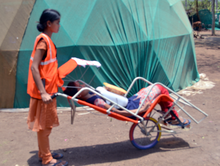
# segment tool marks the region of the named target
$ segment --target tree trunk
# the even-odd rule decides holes
[[[216,35],[215,34],[215,0],[212,0],[212,36]]]
[[[198,0],[195,0],[196,6],[196,12],[198,19],[199,22],[200,20],[198,9]]]

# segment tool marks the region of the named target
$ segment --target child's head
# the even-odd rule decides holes
[[[74,96],[78,91],[76,87],[74,86],[76,86],[75,83],[76,82],[69,82],[66,89],[65,88],[64,93],[70,96]]]
[[[85,87],[85,85],[80,83],[81,82],[75,81],[73,82],[69,82],[66,89],[65,88],[64,93],[70,96],[74,96],[81,88]],[[83,99],[85,95],[87,95],[89,92],[89,90],[83,90],[78,96],[77,94],[77,98]]]
[[[60,13],[58,11],[51,9],[47,9],[45,10],[44,10],[40,18],[39,22],[37,26],[38,31],[42,32],[48,27],[48,23],[49,25],[55,21],[59,21],[60,19]]]

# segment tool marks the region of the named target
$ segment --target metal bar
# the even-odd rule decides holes
[[[176,101],[174,101],[175,105],[178,105],[181,110],[187,115],[195,122],[198,124],[199,122],[194,119],[188,112],[183,109],[181,109],[179,105],[177,103],[179,100],[180,98],[182,100],[195,109],[207,117],[209,115],[207,114],[198,108],[188,101],[183,97],[178,94],[170,89],[164,85],[160,83],[156,83],[154,84],[158,84],[162,86],[168,90],[170,92],[171,92],[177,96],[178,96],[178,99],[174,99],[174,97],[170,96]]]
[[[149,95],[151,91],[154,87],[155,86],[157,85],[155,83],[150,89],[145,97],[141,102],[141,104],[140,104],[138,109],[136,113],[137,115],[139,111],[142,106],[146,100]]]
[[[138,115],[137,115],[129,110],[123,107],[111,100],[100,94],[94,90],[87,87],[84,87],[82,88],[70,99],[76,101],[77,103],[78,99],[75,98],[83,91],[86,90],[88,90],[96,94],[104,99],[109,101],[109,102],[113,103],[112,108],[115,104],[116,105],[120,108],[128,112],[132,115],[139,119],[141,120],[139,121],[143,121],[144,119],[144,118]],[[68,96],[68,95],[60,93],[55,93],[58,95],[56,96],[61,96],[67,98]],[[109,113],[108,111],[107,113]]]
[[[154,84],[154,86],[152,86],[144,100],[142,102],[136,113],[136,115],[139,111],[139,110],[148,96],[153,87],[156,85],[160,85],[167,89],[170,93],[171,92],[178,97],[178,99],[177,99],[172,96],[169,97],[173,98],[176,104],[174,104],[180,106],[177,104],[177,100],[178,102],[179,100],[180,99],[187,103],[187,104],[195,109],[200,112],[207,117],[208,115],[204,112],[185,99],[185,98],[181,96],[169,88],[164,85],[160,83],[156,83],[158,82],[154,83]],[[127,95],[130,91],[134,84],[137,80],[142,80],[146,82],[151,85],[153,84],[152,82],[151,84],[151,82],[147,80],[142,77],[138,77],[134,79],[128,89],[126,94],[124,95],[127,96]],[[192,120],[198,124],[200,122],[204,119],[204,118],[198,122],[198,121],[193,118],[189,113],[182,108],[180,108],[185,114],[189,116]],[[170,112],[169,110],[165,115],[164,117]]]
[[[77,101],[76,97],[84,90],[88,90],[96,94],[104,99],[109,101],[110,102],[114,104],[107,110],[107,113],[110,113],[110,109],[114,107],[112,106],[116,106],[115,105],[122,109],[126,110],[128,112],[132,115],[136,117],[142,121],[143,121],[143,118],[138,115],[137,115],[144,102],[147,98],[150,92],[154,86],[159,85],[160,85],[167,89],[168,91],[177,96],[177,99],[175,98],[171,95],[170,97],[174,99],[174,103],[172,107],[163,115],[163,118],[170,113],[170,112],[174,106],[175,105],[176,105],[187,115],[195,122],[198,124],[199,123],[203,120],[209,115],[207,114],[198,108],[188,101],[183,97],[178,94],[169,88],[164,85],[160,83],[154,83],[154,84],[144,78],[142,77],[136,77],[132,82],[129,87],[126,94],[124,96],[126,97],[137,80],[141,80],[144,81],[150,85],[153,85],[150,89],[148,93],[142,101],[136,113],[134,113],[121,106],[118,104],[95,91],[95,89],[89,85],[84,82],[80,80],[77,80],[87,85],[89,87],[85,87],[79,90],[72,98],[72,100]],[[180,102],[191,107],[195,109],[204,115],[205,115],[205,117],[199,121],[195,120],[192,116],[179,105],[178,102]],[[58,92],[59,96],[67,97],[67,95],[59,93]],[[178,100],[180,99],[182,100],[186,103],[184,103]],[[90,87],[91,89],[87,88]]]
[[[146,82],[151,85],[152,85],[152,83],[142,77],[138,77],[134,79],[130,85],[128,89],[126,94],[125,95],[124,94],[125,98],[130,91],[134,84],[137,80],[142,80]],[[154,86],[152,87],[151,88],[148,93],[144,99],[144,101],[143,99],[140,105],[139,105],[138,109],[135,114],[137,115],[140,109],[144,103],[150,93],[150,92]]]
[[[107,112],[109,115],[111,110],[114,106],[114,103],[106,112]]]
[[[71,113],[71,124],[73,124],[76,110],[75,105],[72,99],[71,101],[71,110],[72,108]]]
[[[159,84],[166,88],[166,90],[167,88],[169,92],[170,91],[175,94],[175,95],[179,97],[185,102],[195,109],[196,109],[203,114],[207,116],[208,116],[208,115],[197,107],[195,106],[183,97],[178,94],[167,87],[161,84],[162,83],[156,83]]]
[[[134,84],[137,80],[142,80],[148,83],[149,84],[153,84],[144,78],[142,77],[136,77],[132,82],[129,87],[126,94],[125,95],[124,94],[125,98],[130,91]]]
[[[91,88],[92,89],[96,89],[85,82],[81,80],[75,80],[82,83],[86,85],[86,86]]]
[[[178,103],[174,104],[176,105],[187,115],[196,123],[198,124],[199,122],[195,119],[186,111],[180,106],[179,105]]]

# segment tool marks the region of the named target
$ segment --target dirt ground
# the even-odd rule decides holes
[[[82,166],[80,165],[108,166],[112,165],[116,166],[131,165],[153,165],[155,166],[168,165],[189,166],[194,165],[203,166],[220,165],[220,110],[220,99],[219,95],[220,85],[220,56],[218,46],[220,46],[220,32],[216,32],[217,36],[211,36],[211,31],[205,31],[201,33],[205,39],[195,39],[197,62],[199,73],[205,73],[211,82],[215,83],[214,88],[206,90],[201,94],[186,97],[195,105],[209,115],[208,117],[199,124],[192,123],[192,128],[188,131],[179,129],[175,135],[167,135],[163,133],[161,139],[156,146],[148,150],[138,150],[129,142],[129,129],[132,124],[129,122],[119,121],[108,117],[95,111],[90,112],[77,110],[73,126],[70,123],[70,112],[59,109],[59,114],[60,126],[53,129],[50,139],[51,150],[55,152],[60,152],[64,154],[64,160],[68,161],[70,165]],[[4,112],[6,110],[1,110],[0,115],[0,166],[40,166],[41,164],[38,160],[37,153],[38,147],[36,133],[27,129],[26,120],[27,112],[14,113]]]

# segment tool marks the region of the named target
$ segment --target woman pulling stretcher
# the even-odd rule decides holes
[[[151,104],[159,95],[164,94],[169,95],[169,93],[167,89],[160,85],[150,85],[149,87],[143,88],[137,93],[128,99],[128,104],[124,107],[134,113],[136,113],[137,110],[142,101],[143,100],[144,100],[149,91],[151,91],[150,92],[142,107],[140,108],[139,113],[140,114],[141,114],[147,111]],[[88,90],[83,90],[77,97],[77,98],[102,108],[108,109],[112,106],[108,105],[105,100],[96,94],[91,92]],[[183,127],[187,127],[189,126],[191,122],[190,120],[179,117],[178,113],[174,110],[172,110],[170,114],[171,116],[172,117],[164,121],[172,125],[175,125]],[[77,81],[73,81],[75,82],[69,82],[67,87],[64,91],[64,93],[70,96],[74,96],[80,89],[86,86]],[[169,108],[173,106],[173,103],[168,101],[162,101],[158,103],[160,105],[163,112],[166,113],[169,109]],[[122,116],[132,117],[130,113],[125,110],[120,110],[113,107],[111,110],[112,111],[119,114],[124,115]],[[182,124],[179,123],[181,122]]]

